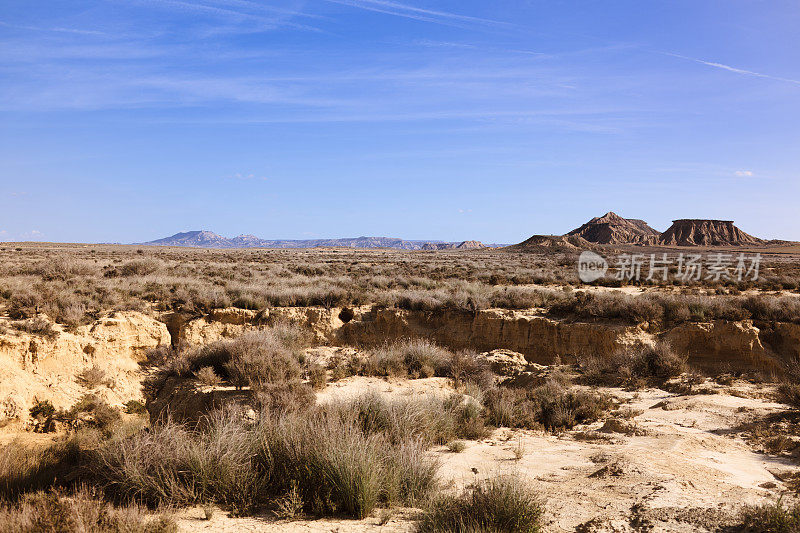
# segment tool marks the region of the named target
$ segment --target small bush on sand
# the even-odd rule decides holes
[[[544,428],[551,431],[556,431],[573,428],[576,424],[592,422],[601,417],[612,405],[610,399],[602,395],[567,387],[555,381],[551,380],[533,390],[504,387],[496,387],[485,392],[485,407],[487,420],[490,424],[500,427],[512,427],[533,429]]]
[[[652,346],[643,346],[621,352],[607,358],[597,357],[587,358],[581,362],[583,373],[583,381],[590,384],[621,385],[632,385],[650,382],[662,383],[687,371],[686,357],[676,354],[666,342],[659,342]]]
[[[59,418],[74,427],[84,425],[101,429],[107,429],[121,417],[119,410],[113,407],[100,397],[94,394],[84,394],[70,409],[65,412],[60,414]]]
[[[93,366],[82,371],[77,377],[77,382],[81,385],[89,389],[94,389],[102,385],[110,385],[111,382],[108,377],[106,372],[96,365]]]
[[[298,380],[291,380],[278,383],[265,383],[254,387],[255,399],[259,406],[265,411],[277,413],[308,411],[314,407],[316,402],[316,394],[311,386]]]
[[[450,352],[425,339],[413,339],[384,346],[373,351],[366,363],[362,373],[369,375],[388,376],[407,376],[411,378],[425,378],[434,376],[437,369],[443,367],[451,357]]]
[[[287,495],[295,482],[307,510],[316,514],[343,512],[348,515],[361,518],[371,513],[379,502],[397,502],[409,504],[425,496],[434,485],[436,463],[424,457],[420,444],[410,441],[393,445],[382,433],[366,433],[354,424],[325,414],[315,416],[295,417],[283,417],[259,425],[258,433],[263,446],[262,459],[272,473],[268,491],[276,496]]]
[[[541,520],[543,512],[543,502],[521,479],[514,477],[496,477],[478,485],[459,496],[446,496],[435,498],[430,504],[419,524],[417,531],[423,533],[534,533],[541,531]]]
[[[83,489],[71,494],[58,492],[38,492],[26,495],[17,505],[0,504],[0,533],[40,533],[45,532],[62,533],[177,533],[177,525],[171,517],[165,515],[149,516],[144,509],[132,504],[118,509],[101,501],[89,489]]]
[[[750,533],[797,533],[800,529],[800,505],[796,504],[790,507],[785,507],[780,499],[774,504],[766,504],[759,506],[749,506],[744,508],[741,514],[741,526],[736,530]]]
[[[449,452],[454,453],[460,453],[466,449],[466,445],[463,441],[455,440],[447,444],[447,448]]]
[[[201,367],[196,373],[195,371],[195,376],[199,383],[208,386],[213,386],[219,384],[222,379],[219,377],[211,366]]]

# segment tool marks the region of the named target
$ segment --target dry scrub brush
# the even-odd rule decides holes
[[[478,532],[511,533],[535,533],[541,531],[541,521],[544,510],[544,503],[538,494],[532,490],[528,482],[519,477],[507,476],[500,476],[478,483],[458,496],[443,496],[433,499],[426,510],[417,528],[418,533],[473,533]]]
[[[383,432],[367,432],[354,423],[323,412],[307,413],[263,413],[257,422],[250,422],[235,408],[212,413],[202,430],[190,430],[168,421],[155,426],[149,431],[109,442],[99,450],[92,477],[108,494],[124,501],[132,499],[154,504],[180,505],[213,502],[229,507],[234,513],[244,514],[283,497],[291,491],[298,491],[306,511],[318,514],[342,513],[359,518],[366,516],[379,504],[410,504],[426,495],[434,486],[435,462],[422,455],[422,445],[418,440],[407,438],[394,443]]]
[[[622,350],[609,357],[589,357],[582,360],[580,364],[583,373],[582,378],[584,382],[595,385],[632,386],[636,387],[649,384],[662,384],[667,380],[680,375],[688,370],[686,357],[675,353],[667,342],[660,341],[652,345],[646,345]]]
[[[0,533],[41,533],[45,532],[60,533],[177,533],[177,525],[170,516],[163,514],[153,516],[144,509],[134,504],[129,504],[122,507],[114,507],[98,498],[92,491],[85,488],[72,492],[39,492],[28,494],[19,502],[12,504],[0,502]]]
[[[573,254],[527,254],[493,251],[422,253],[394,251],[286,250],[212,250],[145,248],[140,251],[126,247],[99,246],[94,249],[34,245],[13,249],[0,247],[0,297],[12,319],[25,320],[45,312],[53,321],[73,327],[90,322],[110,310],[178,311],[196,315],[230,305],[247,309],[289,306],[350,306],[374,304],[424,311],[472,312],[491,307],[515,309],[539,308],[557,315],[632,321],[662,320],[666,322],[709,320],[713,318],[800,321],[800,301],[768,295],[738,296],[743,290],[756,287],[765,290],[797,290],[800,285],[800,267],[785,261],[763,266],[759,282],[722,284],[702,281],[691,287],[720,294],[714,296],[664,295],[651,297],[604,293],[582,296],[583,292],[553,290],[560,285],[579,285]]]

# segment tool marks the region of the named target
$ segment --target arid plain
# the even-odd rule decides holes
[[[202,249],[147,246],[0,244],[0,418],[0,490],[5,501],[0,530],[14,531],[37,520],[70,522],[100,515],[104,531],[790,531],[800,512],[795,506],[800,448],[800,249],[791,243],[689,248],[622,244],[590,245],[599,254],[761,253],[759,279],[666,281],[605,278],[587,286],[578,279],[578,248],[553,236],[525,246],[500,249],[418,251],[323,249]]]

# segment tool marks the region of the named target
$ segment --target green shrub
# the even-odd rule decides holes
[[[94,394],[85,394],[66,412],[59,414],[59,418],[73,426],[83,423],[101,429],[107,429],[121,417],[119,410],[109,405],[105,400]]]
[[[139,415],[146,414],[147,412],[146,406],[141,402],[137,400],[130,400],[124,404],[124,412],[127,414],[135,414]]]
[[[33,406],[29,409],[29,413],[35,424],[35,428],[37,432],[51,432],[54,428],[54,424],[53,422],[56,412],[55,408],[50,400],[39,400],[34,397]]]

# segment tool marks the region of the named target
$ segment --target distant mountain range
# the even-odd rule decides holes
[[[226,238],[210,231],[188,231],[141,244],[148,245],[208,248],[303,248],[336,247],[365,249],[382,248],[409,250],[477,249],[486,247],[478,241],[449,242],[437,241],[405,240],[399,238],[381,237],[363,237],[334,239],[286,240],[265,240],[252,235],[242,235],[232,238]]]

